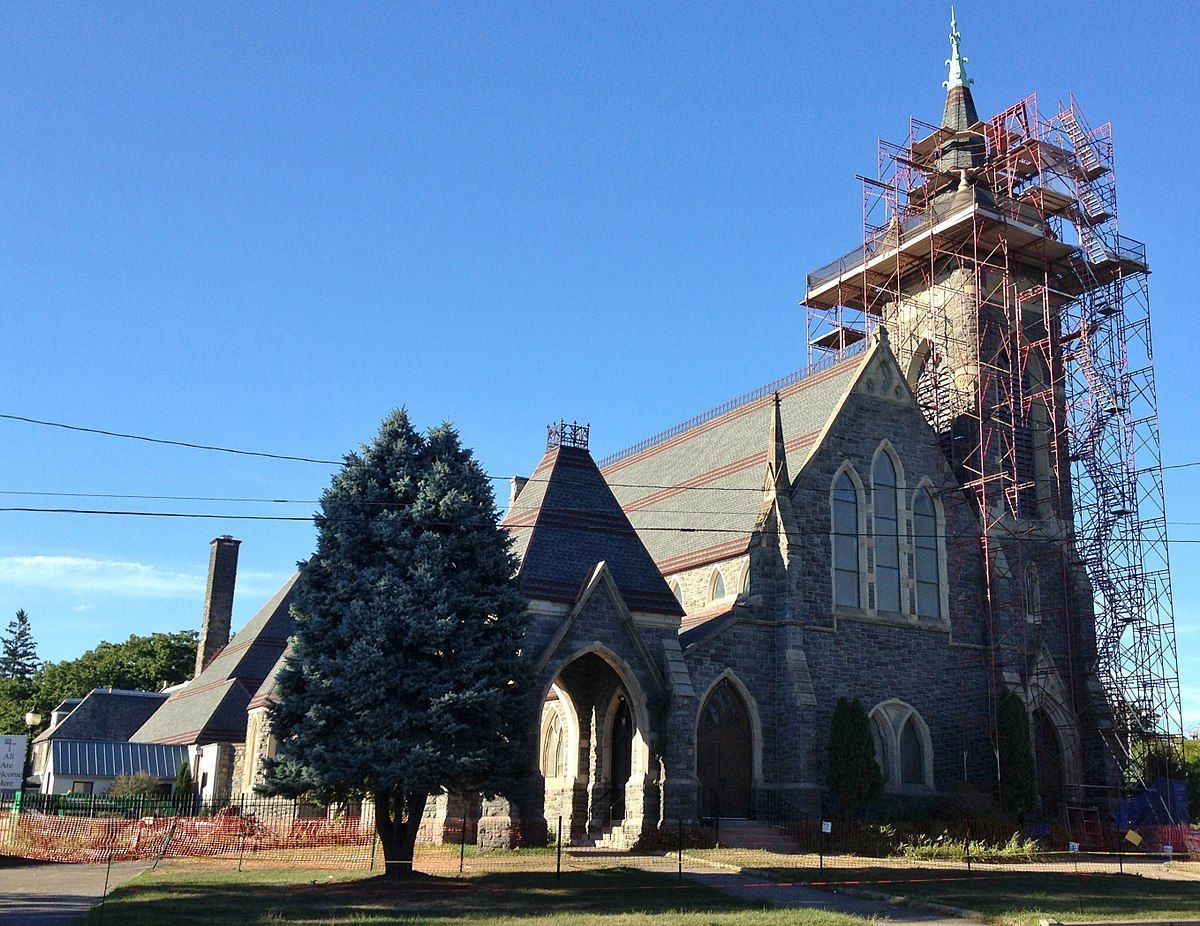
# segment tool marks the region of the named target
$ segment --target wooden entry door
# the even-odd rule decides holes
[[[1049,818],[1057,819],[1062,811],[1064,792],[1063,786],[1064,778],[1063,757],[1057,730],[1046,712],[1040,708],[1034,713],[1036,781],[1043,811]]]
[[[745,817],[749,814],[750,803],[752,756],[752,735],[748,710],[741,695],[725,678],[712,691],[701,709],[697,747],[697,769],[701,792],[701,811],[703,816]]]

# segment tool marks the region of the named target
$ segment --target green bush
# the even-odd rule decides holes
[[[836,704],[830,720],[827,785],[839,813],[849,819],[858,819],[867,805],[884,794],[883,775],[876,758],[869,717],[863,704],[857,699],[840,698]]]
[[[110,798],[132,798],[155,797],[161,795],[161,789],[158,781],[146,772],[138,772],[133,775],[122,775],[115,778],[105,794]]]
[[[180,764],[175,780],[174,789],[174,795],[182,796],[191,794],[193,786],[193,779],[189,764],[185,761]]]
[[[1000,802],[1004,809],[1018,816],[1032,812],[1036,808],[1037,790],[1033,755],[1030,737],[1028,716],[1024,702],[1014,692],[1007,692],[997,706],[997,748],[999,752],[999,780]]]
[[[915,860],[964,860],[967,856],[968,840],[958,838],[944,831],[937,836],[915,835],[897,838],[893,854]],[[1025,837],[1015,831],[1005,843],[992,843],[985,840],[973,839],[969,841],[971,858],[979,861],[1032,860],[1041,849],[1037,840]]]

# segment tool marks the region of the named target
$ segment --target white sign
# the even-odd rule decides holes
[[[1076,854],[1080,853],[1081,845],[1077,842],[1072,841],[1068,843],[1068,849],[1071,854]]]
[[[832,829],[832,825],[831,821],[822,821],[822,832],[826,834],[831,833]]]
[[[26,754],[27,736],[6,735],[0,737],[0,791],[16,791],[22,788]]]
[[[1173,857],[1173,845],[1169,844],[1162,844],[1162,852],[1165,857],[1169,860]]]

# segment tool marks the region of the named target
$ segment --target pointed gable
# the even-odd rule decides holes
[[[527,598],[574,604],[600,562],[605,563],[627,606],[632,610],[679,616],[684,613],[588,451],[581,446],[551,446],[514,503],[503,523],[514,535],[514,551],[521,560],[519,582]]]
[[[245,738],[249,702],[276,669],[284,654],[294,627],[291,604],[298,574],[294,574],[263,607],[230,641],[195,679],[173,692],[169,698],[130,739],[140,742],[183,743],[237,742]]]

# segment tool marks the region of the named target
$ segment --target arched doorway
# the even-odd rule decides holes
[[[626,786],[632,773],[632,753],[634,726],[627,700],[623,696],[618,698],[612,725],[610,753],[611,757],[611,775],[612,799],[610,816],[613,821],[622,821],[625,817],[625,798]]]
[[[633,840],[652,822],[658,809],[650,789],[654,782],[648,740],[650,724],[641,687],[628,665],[598,644],[563,661],[546,693],[543,708],[539,759],[544,783],[543,812],[552,833],[562,817],[564,840],[574,843],[596,839],[607,828],[621,826],[621,836]],[[555,736],[560,736],[565,759],[556,762],[558,743]]]
[[[1064,762],[1057,729],[1046,712],[1039,708],[1034,713],[1035,758],[1038,793],[1040,797],[1043,811],[1048,815],[1058,816],[1062,807],[1064,794]]]
[[[697,772],[701,794],[701,811],[704,816],[743,817],[749,814],[752,770],[752,732],[748,709],[743,698],[728,678],[721,680],[712,690],[702,706],[697,733]]]

